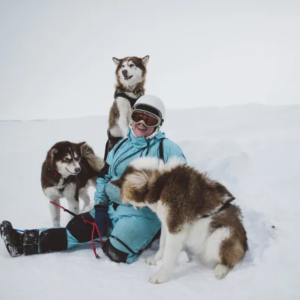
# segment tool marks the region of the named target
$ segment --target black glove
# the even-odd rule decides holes
[[[95,210],[95,222],[97,225],[99,229],[101,236],[106,236],[107,232],[107,228],[112,226],[112,223],[109,217],[108,212],[108,207],[105,205],[101,204],[94,206]]]

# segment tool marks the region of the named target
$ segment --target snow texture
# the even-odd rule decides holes
[[[163,129],[167,136],[181,146],[190,164],[200,170],[207,172],[210,177],[223,183],[236,198],[235,202],[242,208],[250,249],[243,261],[222,280],[216,280],[213,270],[189,261],[186,255],[182,253],[177,269],[169,282],[161,285],[154,285],[148,282],[149,277],[154,274],[161,264],[150,266],[144,263],[146,258],[154,254],[158,247],[157,242],[140,256],[137,262],[130,265],[113,263],[98,249],[101,259],[96,261],[90,243],[64,252],[14,258],[9,257],[3,242],[0,243],[0,300],[23,299],[63,300],[90,299],[198,299],[205,300],[234,299],[293,300],[300,299],[300,269],[299,254],[300,206],[299,202],[300,188],[300,106],[279,106],[245,105],[224,108],[207,108],[188,110],[168,111]],[[75,142],[85,141],[92,146],[98,155],[103,156],[106,139],[107,117],[94,117],[81,119],[65,120],[16,122],[0,122],[1,145],[0,152],[1,178],[0,184],[1,194],[0,220],[10,220],[15,228],[28,229],[51,227],[51,220],[47,200],[42,191],[40,184],[40,170],[47,151],[56,141],[67,140]],[[69,216],[61,211],[63,226],[68,222]],[[92,200],[94,191],[91,186],[89,193]],[[61,205],[68,205],[64,199]]]

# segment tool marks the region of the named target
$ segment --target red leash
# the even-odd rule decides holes
[[[96,248],[94,242],[94,236],[95,228],[97,229],[98,235],[100,239],[100,243],[103,248],[103,244],[102,237],[101,237],[99,229],[96,223],[94,222],[89,221],[89,220],[79,218],[86,224],[89,224],[93,226],[93,228],[91,236],[91,240],[94,253],[96,258],[99,258],[99,256],[96,251]],[[59,207],[70,214],[75,217],[77,217],[79,216],[72,212],[52,201],[50,201],[50,203],[58,207]]]

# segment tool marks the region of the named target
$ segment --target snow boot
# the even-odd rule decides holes
[[[12,257],[16,257],[22,255],[23,253],[23,234],[14,229],[13,230],[12,224],[8,221],[3,221],[0,225],[0,234],[2,239],[4,240],[7,250]]]

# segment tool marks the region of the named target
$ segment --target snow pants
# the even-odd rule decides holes
[[[109,206],[108,213],[112,223],[112,227],[108,229],[108,235],[103,247],[103,252],[112,260],[116,262],[133,263],[141,252],[151,243],[158,234],[161,226],[160,222],[156,215],[151,210],[146,207],[137,211],[131,206],[121,204],[111,203]],[[24,247],[24,254],[27,255],[41,253],[47,253],[55,251],[60,251],[72,248],[79,244],[91,242],[92,226],[84,223],[81,219],[85,219],[90,221],[94,221],[95,212],[94,209],[89,212],[81,214],[71,220],[66,227],[58,227],[46,229],[30,230],[25,230],[23,239]],[[94,237],[95,240],[100,240],[95,230]]]

